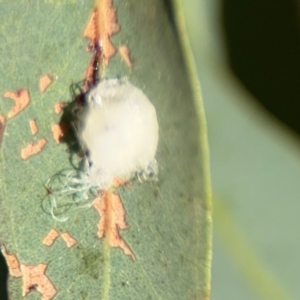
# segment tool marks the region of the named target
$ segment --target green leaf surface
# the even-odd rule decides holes
[[[71,85],[84,79],[85,73],[92,55],[84,50],[88,42],[82,37],[84,29],[93,10],[94,1],[4,1],[0,3],[0,12],[2,23],[0,38],[1,79],[0,86],[1,95],[8,91],[29,90],[31,102],[25,109],[6,123],[1,146],[1,157],[0,202],[1,210],[0,241],[5,244],[8,254],[15,254],[21,264],[33,266],[47,264],[46,274],[56,289],[55,299],[209,299],[210,273],[210,236],[211,224],[207,152],[205,141],[205,121],[200,99],[194,85],[190,83],[190,77],[176,32],[166,6],[160,1],[114,1],[121,30],[111,38],[116,48],[126,45],[134,62],[133,68],[129,68],[118,53],[112,58],[108,66],[102,69],[101,78],[126,77],[146,94],[156,107],[160,129],[159,145],[156,157],[159,167],[158,182],[135,182],[117,190],[126,211],[127,230],[121,230],[120,234],[134,253],[137,260],[133,261],[119,248],[105,248],[105,239],[99,239],[97,235],[99,216],[94,208],[72,206],[66,213],[69,219],[65,222],[58,222],[43,210],[42,203],[46,195],[44,184],[53,175],[65,168],[72,168],[67,144],[57,144],[52,135],[51,126],[59,122],[61,116],[54,113],[54,105],[61,101],[73,101],[69,91]],[[77,244],[69,249],[60,237],[49,247],[42,244],[42,240],[51,229],[56,229],[59,233],[68,232],[76,239]],[[37,142],[44,137],[48,142],[41,152],[24,160],[20,157],[21,149],[31,142]],[[22,299],[22,288],[25,278],[10,276],[8,288],[11,300]],[[54,80],[45,92],[39,91],[39,78],[45,74],[51,75]],[[0,114],[7,115],[13,104],[11,100],[1,96]],[[25,299],[41,299],[40,286],[34,286]],[[39,130],[35,136],[30,133],[29,123],[30,119],[36,120]],[[183,29],[182,20],[178,24],[180,34]],[[184,42],[186,56],[188,45]]]
[[[299,197],[300,193],[299,184],[300,169],[299,160],[299,141],[293,136],[263,109],[257,105],[253,99],[230,72],[226,58],[225,48],[220,19],[221,2],[205,0],[187,0],[185,4],[188,27],[194,50],[204,95],[204,100],[208,123],[208,133],[210,145],[214,212],[214,239],[212,277],[212,300],[242,299],[247,300],[266,300],[299,299],[300,289],[299,284],[300,254],[299,231]]]

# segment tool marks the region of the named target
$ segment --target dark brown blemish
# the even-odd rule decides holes
[[[93,86],[95,85],[99,78],[99,71],[100,63],[102,56],[101,48],[99,44],[99,40],[100,36],[99,32],[98,23],[99,14],[97,8],[95,8],[86,27],[84,32],[83,37],[90,39],[90,42],[86,49],[88,52],[92,52],[94,53],[92,58],[87,69],[85,77],[85,82],[83,88],[83,92],[85,92]]]

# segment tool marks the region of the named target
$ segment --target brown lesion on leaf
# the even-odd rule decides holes
[[[127,46],[121,45],[119,48],[115,46],[111,40],[112,36],[120,31],[121,27],[117,19],[117,9],[113,4],[113,0],[95,0],[95,7],[90,17],[82,36],[91,40],[86,48],[86,51],[93,52],[93,56],[88,66],[86,71],[84,83],[82,86],[82,91],[81,95],[83,95],[101,79],[101,73],[104,67],[108,65],[111,59],[116,53],[118,51],[126,65],[131,68],[133,65],[133,61]]]
[[[8,253],[4,245],[1,246],[1,251],[6,261],[10,275],[14,277],[21,277],[22,275],[21,269],[20,268],[20,264],[18,258],[13,254],[8,254]]]
[[[77,240],[71,236],[68,232],[63,233],[61,235],[62,239],[66,242],[68,248],[70,248],[76,244],[77,242]]]
[[[112,57],[117,52],[116,48],[111,41],[111,36],[116,33],[120,31],[120,26],[117,21],[116,9],[113,5],[112,0],[96,0],[95,8],[92,13],[82,36],[91,40],[86,50],[94,53],[90,63],[87,69],[85,77],[85,83],[83,87],[84,92],[86,91],[96,83],[99,78],[100,70],[103,64],[107,66],[109,62]]]
[[[21,150],[21,155],[22,159],[26,160],[27,159],[33,155],[34,155],[42,151],[42,150],[46,144],[46,140],[45,138],[41,138],[37,143],[31,142],[25,147]]]
[[[76,244],[77,242],[77,240],[71,236],[68,232],[65,232],[61,234],[56,230],[55,229],[51,229],[47,234],[43,240],[42,243],[46,246],[52,246],[56,239],[60,236],[61,236],[64,241],[67,245],[68,248],[70,248]]]
[[[92,204],[99,214],[100,220],[98,223],[98,235],[100,238],[104,238],[110,247],[118,247],[122,249],[126,255],[130,256],[133,261],[136,259],[134,254],[128,245],[123,238],[119,235],[119,230],[126,229],[128,228],[125,218],[126,212],[123,205],[120,197],[110,191],[105,191],[98,196],[93,202]]]
[[[46,75],[41,76],[39,82],[40,91],[43,92],[45,92],[48,87],[49,87],[53,80],[53,78],[48,74],[44,74]]]
[[[2,115],[0,115],[0,146],[1,146],[4,133],[6,122],[6,117]]]
[[[94,44],[98,42],[97,39],[99,39],[99,34],[97,24],[98,12],[99,11],[95,8],[92,13],[82,36],[91,40],[89,45],[87,49],[85,50],[90,51],[94,46]]]
[[[92,87],[97,80],[96,79],[98,75],[95,74],[95,70],[98,68],[94,66],[97,66],[98,64],[97,60],[94,56],[93,58],[90,62],[86,71],[85,80],[84,87],[83,85],[83,90],[86,91],[91,87]]]
[[[120,46],[118,50],[122,58],[126,64],[127,66],[131,68],[133,66],[133,62],[130,56],[130,51],[128,47],[124,45],[123,45],[121,46]]]
[[[42,294],[42,300],[48,300],[52,299],[57,293],[55,287],[48,277],[45,273],[46,272],[47,264],[29,265],[21,264],[21,270],[23,278],[22,292],[22,296],[24,297],[33,290],[36,290]]]
[[[59,234],[55,229],[51,229],[47,234],[43,240],[42,243],[47,246],[52,246],[55,241],[59,235]]]
[[[18,92],[8,91],[4,93],[4,97],[8,98],[14,101],[14,104],[10,111],[8,113],[8,118],[11,118],[17,115],[18,114],[27,107],[30,102],[30,98],[29,91],[26,89],[20,89]]]
[[[95,8],[93,11],[86,27],[83,34],[83,37],[90,39],[90,42],[86,49],[86,50],[90,52],[94,52],[94,54],[88,66],[85,77],[85,82],[83,88],[83,92],[86,92],[89,88],[93,86],[98,79],[99,75],[99,73],[98,75],[102,54],[101,49],[99,43],[99,32],[97,23],[98,17],[98,8]]]
[[[31,119],[29,122],[29,124],[32,135],[34,135],[38,132],[38,128],[37,124],[35,120]]]
[[[112,182],[112,185],[117,188],[117,187],[124,186],[128,184],[128,181],[123,180],[119,178],[114,178]]]
[[[111,41],[111,36],[116,33],[120,32],[120,26],[117,20],[117,10],[114,6],[112,0],[96,0],[96,6],[98,10],[98,20],[97,24],[100,38],[100,46],[102,49],[103,58],[105,65],[108,65],[111,58],[116,52],[116,48]]]
[[[58,143],[60,143],[63,138],[64,134],[64,131],[61,125],[62,124],[55,124],[53,125],[52,125],[51,129],[54,140]]]
[[[62,102],[59,102],[54,105],[54,110],[56,114],[60,114],[63,110],[63,109],[65,106],[66,105]]]
[[[57,292],[53,284],[45,273],[47,266],[46,264],[30,265],[21,264],[15,254],[8,254],[8,253],[4,245],[1,245],[1,251],[6,261],[9,270],[9,274],[14,277],[22,277],[22,296],[25,297],[29,293],[34,290],[39,291],[42,295],[42,300],[51,300],[57,293]]]

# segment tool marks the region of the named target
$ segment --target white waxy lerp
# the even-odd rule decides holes
[[[88,151],[88,155],[91,165],[88,170],[88,176],[89,184],[105,189],[112,185],[113,179],[128,180],[137,172],[141,172],[146,169],[155,161],[155,157],[158,141],[158,123],[155,109],[153,105],[142,91],[134,86],[126,80],[114,79],[100,81],[87,95],[87,105],[81,121],[82,123],[79,129],[78,136],[79,140]]]

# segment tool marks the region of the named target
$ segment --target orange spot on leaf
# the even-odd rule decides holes
[[[100,220],[98,224],[98,236],[101,238],[105,238],[110,247],[118,247],[122,249],[126,255],[130,256],[132,260],[135,260],[135,255],[127,244],[122,238],[119,233],[119,230],[128,228],[125,218],[126,213],[120,197],[116,194],[109,192],[104,192],[104,194],[100,195],[94,200],[92,204],[99,214],[100,216]]]
[[[86,49],[88,51],[94,52],[94,54],[88,66],[85,77],[85,83],[82,90],[86,91],[92,86],[94,85],[98,78],[98,68],[100,64],[100,60],[101,56],[102,56],[101,51],[99,44],[99,39],[98,16],[99,16],[97,7],[93,11],[93,12],[85,29],[84,34],[83,36],[90,39],[90,43]]]
[[[21,264],[21,269],[23,277],[22,296],[24,297],[25,296],[34,289],[38,290],[42,295],[42,300],[49,300],[53,298],[56,294],[57,292],[53,284],[45,273],[47,266],[46,264],[39,264],[35,266]]]
[[[116,49],[110,39],[112,35],[120,31],[120,26],[117,21],[117,11],[113,4],[113,0],[97,0],[98,16],[98,28],[100,40],[100,45],[102,48],[104,62],[107,66],[112,56],[116,53]]]
[[[60,114],[62,111],[64,107],[64,103],[60,102],[58,103],[56,103],[54,107],[54,110],[56,114]]]
[[[132,67],[133,65],[133,64],[132,60],[130,56],[130,52],[127,46],[120,46],[119,49],[118,48],[120,54],[122,58],[125,62],[128,67]]]
[[[93,58],[90,62],[86,71],[85,80],[84,90],[88,90],[91,85],[92,87],[94,80],[94,72],[95,58]]]
[[[69,248],[73,246],[77,243],[76,239],[75,239],[67,232],[63,233],[61,235],[62,238],[66,243]]]
[[[102,66],[102,62],[107,66],[111,58],[116,52],[116,48],[111,41],[111,36],[116,33],[120,31],[120,26],[117,21],[117,16],[116,9],[113,5],[112,0],[96,0],[96,6],[91,15],[84,31],[83,36],[90,39],[90,42],[86,50],[88,51],[95,52],[90,62],[86,72],[85,78],[85,82],[83,86],[83,90],[86,91],[92,86],[99,80],[99,75],[101,72]]]
[[[0,116],[0,147],[2,142],[5,126],[6,124],[6,120],[5,116],[1,115]]]
[[[123,186],[127,184],[127,181],[121,180],[123,179],[115,178],[114,178],[112,183],[114,187],[118,187]]]
[[[14,254],[8,254],[6,249],[5,246],[1,246],[1,251],[6,260],[7,265],[9,270],[9,274],[14,277],[21,277],[22,275],[21,269],[20,268],[20,264],[17,258]]]
[[[38,153],[43,149],[46,144],[46,139],[43,138],[36,143],[38,144],[35,144],[32,142],[29,143],[26,147],[21,150],[21,156],[24,160],[29,158],[29,157]]]
[[[38,129],[37,124],[35,120],[30,120],[29,122],[30,128],[32,135],[35,135],[38,131]]]
[[[46,75],[41,76],[39,82],[40,91],[43,92],[45,92],[48,87],[49,87],[53,80],[51,76],[47,74],[44,74]]]
[[[98,38],[98,34],[97,30],[98,30],[96,23],[97,24],[98,9],[94,9],[92,14],[84,31],[83,36],[83,37],[91,39],[91,46],[95,43]]]
[[[29,102],[30,102],[30,98],[28,90],[24,89],[22,89],[16,92],[8,91],[4,93],[4,97],[8,98],[14,101],[14,104],[10,111],[8,113],[8,118],[12,118],[13,117],[19,113],[28,106]]]
[[[54,140],[58,143],[60,143],[60,142],[64,135],[64,132],[62,128],[59,124],[53,124],[51,128]]]
[[[43,244],[47,246],[51,246],[57,238],[59,235],[59,234],[55,229],[51,229],[45,237],[42,242]]]

